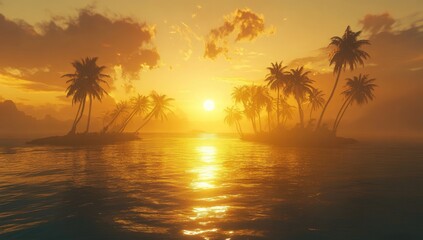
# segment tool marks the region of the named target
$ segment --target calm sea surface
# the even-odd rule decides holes
[[[0,147],[0,239],[423,239],[423,145],[399,144],[363,144],[334,148],[306,148],[278,147],[240,141],[236,137],[208,134],[176,135],[157,135],[145,135],[143,140],[107,146],[73,147],[36,147],[22,146]]]

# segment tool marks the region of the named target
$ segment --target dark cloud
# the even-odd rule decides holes
[[[251,11],[250,9],[238,9],[229,16],[225,18],[225,21],[222,26],[211,30],[207,37],[205,46],[205,50],[204,57],[214,59],[220,54],[225,54],[229,51],[226,43],[228,41],[227,39],[232,33],[236,33],[235,42],[242,40],[253,40],[261,34],[265,33],[265,29],[264,18]]]
[[[371,33],[374,34],[384,31],[389,31],[391,30],[394,23],[396,22],[394,18],[388,13],[384,13],[379,15],[367,14],[363,19],[358,22],[363,25],[363,30]]]
[[[11,20],[0,14],[0,51],[2,56],[0,60],[0,70],[2,74],[10,74],[10,68],[19,73],[21,78],[31,81],[44,83],[29,85],[27,87],[45,90],[43,84],[59,86],[64,86],[64,80],[59,78],[63,74],[72,70],[70,63],[75,60],[88,56],[94,56],[99,57],[99,64],[104,65],[110,68],[114,65],[121,64],[125,73],[136,73],[143,67],[153,67],[157,65],[159,59],[159,55],[153,44],[154,30],[148,24],[138,22],[130,18],[121,18],[111,17],[98,13],[92,9],[82,9],[76,17],[65,18],[53,17],[50,21],[34,26],[20,20]]]
[[[367,105],[363,106],[352,106],[347,113],[340,129],[341,134],[350,135],[363,135],[396,136],[401,135],[405,136],[418,135],[423,136],[423,102],[421,98],[423,94],[423,27],[414,25],[401,30],[381,31],[370,36],[371,45],[366,47],[366,51],[370,54],[371,58],[365,62],[365,66],[357,69],[352,72],[348,71],[342,73],[340,83],[336,95],[328,109],[326,118],[329,124],[335,117],[343,100],[340,93],[345,82],[345,78],[354,76],[360,73],[367,74],[376,79],[378,87],[375,91],[376,99]],[[322,49],[316,56],[296,59],[288,65],[292,67],[304,64],[313,70],[313,78],[316,82],[316,86],[324,91],[327,97],[334,83],[334,76],[328,60],[327,49]],[[325,63],[327,71],[320,71]]]

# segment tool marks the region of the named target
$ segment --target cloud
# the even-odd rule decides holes
[[[225,22],[220,27],[212,29],[208,35],[205,45],[205,50],[204,57],[206,58],[215,59],[219,55],[228,53],[228,48],[227,46],[228,38],[233,32],[236,36],[233,42],[237,42],[242,40],[246,40],[250,41],[256,38],[260,35],[266,33],[265,25],[263,16],[258,15],[249,9],[237,9],[230,15],[225,18]]]
[[[190,26],[183,22],[179,24],[171,25],[170,28],[170,33],[176,35],[185,42],[180,45],[187,45],[184,48],[179,50],[180,53],[185,61],[187,61],[190,59],[193,52],[193,41],[197,42],[202,40],[201,38]]]
[[[394,24],[396,22],[394,18],[388,13],[385,13],[377,15],[369,14],[365,15],[363,19],[358,22],[363,25],[363,30],[366,31],[370,32],[372,34],[376,34],[383,31],[391,31]]]
[[[141,23],[130,18],[106,16],[97,12],[93,9],[81,9],[76,17],[54,17],[50,20],[34,26],[22,20],[10,20],[0,13],[0,51],[2,56],[0,60],[0,74],[18,76],[26,80],[43,84],[34,84],[38,88],[46,85],[63,87],[65,81],[60,78],[62,74],[72,71],[71,62],[87,56],[94,56],[99,57],[99,64],[107,66],[110,71],[114,65],[121,65],[127,74],[137,73],[144,65],[151,68],[157,66],[160,57],[153,43],[154,33],[154,28],[145,23]],[[31,89],[33,85],[27,84],[27,88]]]

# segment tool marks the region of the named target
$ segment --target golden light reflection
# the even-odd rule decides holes
[[[193,210],[194,213],[196,213],[196,216],[192,217],[190,217],[191,220],[195,220],[203,218],[223,218],[229,207],[230,206],[214,206],[210,207],[195,207]]]
[[[214,164],[216,156],[216,148],[213,146],[201,146],[196,149],[200,155],[200,160],[201,160],[198,164],[199,166],[190,171],[197,174],[197,178],[192,181],[191,186],[194,189],[211,189],[216,187],[214,181],[216,177],[216,173],[220,168],[215,164]]]
[[[214,196],[218,192],[212,191],[204,191],[217,188],[216,181],[219,177],[219,172],[221,169],[219,162],[217,159],[217,150],[215,146],[205,145],[195,148],[199,154],[199,158],[191,172],[196,173],[196,176],[190,185],[192,189],[200,192],[202,196],[196,200],[206,203],[214,202],[218,203],[219,201],[227,198],[227,196],[221,195]],[[197,226],[201,226],[201,228],[196,228],[189,230],[183,230],[183,235],[198,235],[205,239],[209,239],[210,234],[217,233],[220,229],[214,226],[216,219],[221,219],[226,217],[229,206],[223,205],[207,206],[194,206],[192,209],[193,215],[189,219],[196,222]],[[204,196],[202,191],[203,189],[204,193]]]

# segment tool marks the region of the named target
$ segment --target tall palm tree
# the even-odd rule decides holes
[[[242,118],[242,112],[235,106],[231,106],[233,107],[228,107],[224,110],[226,114],[224,120],[225,124],[226,123],[230,126],[235,125],[238,133],[242,138],[243,134],[240,123],[240,121]]]
[[[322,91],[317,89],[318,88],[313,88],[309,95],[308,94],[308,99],[307,99],[309,107],[310,107],[310,112],[309,121],[313,120],[312,119],[312,113],[322,107],[324,107],[323,106],[325,102],[324,95],[325,95]]]
[[[117,103],[115,109],[112,111],[111,116],[111,121],[104,127],[102,131],[103,133],[107,132],[110,127],[111,126],[112,126],[122,113],[126,113],[129,109],[129,105],[128,102],[124,101],[120,101],[122,102]]]
[[[366,104],[374,99],[374,88],[378,86],[374,83],[375,79],[369,79],[368,75],[364,75],[360,74],[359,76],[355,76],[352,78],[347,78],[347,83],[346,81],[345,90],[341,93],[345,96],[345,100],[338,114],[338,117],[334,125],[333,130],[335,134],[344,115],[349,105],[351,105],[355,102],[357,105],[361,105]]]
[[[300,126],[304,128],[304,115],[303,111],[302,106],[307,95],[311,93],[313,88],[312,86],[313,80],[312,80],[308,77],[309,71],[304,71],[304,67],[302,66],[303,67],[299,67],[296,69],[291,69],[289,81],[287,85],[286,86],[286,91],[289,93],[293,94],[294,97],[298,105],[299,114],[300,120]]]
[[[280,124],[280,120],[279,116],[280,108],[279,102],[280,96],[280,90],[284,88],[287,81],[287,72],[285,71],[286,67],[287,66],[282,66],[282,61],[280,62],[271,63],[271,66],[267,68],[269,72],[266,76],[265,81],[269,82],[267,84],[272,90],[276,90],[277,94],[277,107],[276,105],[277,111],[277,122],[278,126]]]
[[[75,61],[71,64],[75,69],[75,73],[66,74],[61,77],[69,78],[66,82],[70,84],[67,89],[67,97],[73,96],[73,100],[72,103],[80,102],[79,108],[73,124],[69,134],[75,134],[77,125],[82,117],[85,109],[85,103],[88,96],[89,99],[89,109],[87,122],[87,126],[85,132],[89,131],[91,117],[92,101],[96,99],[101,100],[104,94],[107,94],[106,90],[101,86],[102,83],[108,85],[108,83],[103,79],[111,77],[103,73],[106,68],[105,66],[98,66],[97,63],[98,57],[91,58],[87,57],[87,58]]]
[[[256,120],[257,110],[256,106],[253,104],[252,100],[254,96],[255,92],[255,86],[253,85],[251,86],[245,85],[237,87],[234,87],[231,95],[235,103],[235,104],[240,103],[242,104],[243,108],[243,112],[245,115],[251,122],[254,132],[257,132]]]
[[[333,73],[336,74],[336,79],[332,90],[324,106],[320,116],[317,124],[317,128],[321,127],[321,123],[326,110],[335,92],[340,76],[341,72],[347,69],[354,70],[358,64],[364,65],[364,60],[370,57],[368,53],[361,49],[365,45],[371,44],[368,40],[357,40],[362,31],[354,32],[351,29],[349,25],[345,31],[342,37],[336,36],[332,37],[329,46],[335,47],[335,49],[330,59],[330,65],[334,65]]]
[[[261,113],[263,108],[265,108],[269,100],[270,94],[269,96],[268,90],[266,86],[257,86],[253,85],[250,87],[251,95],[251,103],[258,117],[260,131],[262,131]]]
[[[119,131],[122,132],[123,132],[129,123],[133,118],[134,116],[146,113],[150,108],[150,102],[148,96],[146,96],[138,94],[137,96],[132,98],[131,100],[132,110],[123,123]]]
[[[287,100],[287,96],[283,96],[285,97],[280,98],[280,102],[281,110],[280,114],[282,117],[282,126],[286,126],[285,125],[288,119],[289,120],[293,118],[293,116],[295,107],[289,104]]]
[[[134,132],[138,133],[153,117],[156,119],[160,119],[161,121],[166,120],[169,113],[173,113],[171,103],[174,99],[172,98],[167,97],[167,95],[161,95],[154,91],[152,91],[149,96],[151,99],[152,108],[150,112],[144,117],[142,125]]]
[[[267,114],[268,130],[270,133],[272,129],[272,113],[274,109],[273,102],[274,104],[274,100],[270,94],[268,90],[266,92],[266,97],[265,106]]]
[[[232,97],[236,104],[237,103],[242,103],[243,107],[245,108],[251,96],[251,92],[248,86],[246,85],[242,85],[244,86],[234,87],[234,88],[231,95],[232,95]]]

